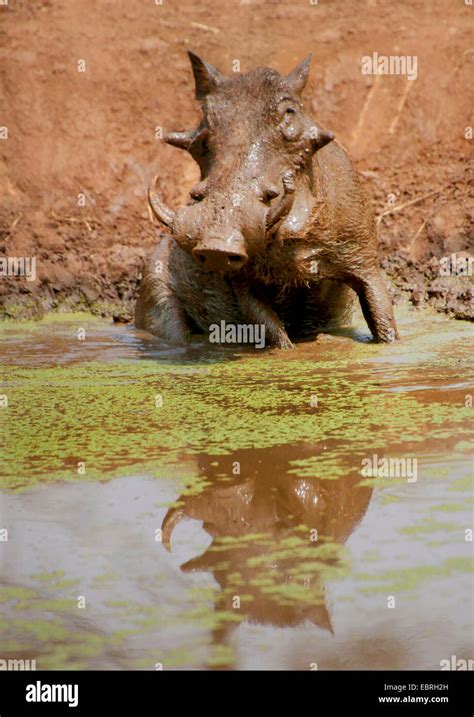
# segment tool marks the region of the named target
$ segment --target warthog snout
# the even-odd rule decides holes
[[[241,269],[247,261],[248,257],[245,248],[245,241],[243,236],[237,231],[231,233],[228,237],[210,237],[198,243],[192,252],[197,261],[204,266],[206,270],[226,273]]]

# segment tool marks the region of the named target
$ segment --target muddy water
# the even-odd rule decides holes
[[[283,669],[439,669],[442,659],[472,658],[472,544],[466,531],[472,527],[472,368],[472,325],[402,309],[399,318],[403,340],[395,346],[372,346],[363,323],[350,334],[322,337],[289,353],[212,348],[198,341],[187,350],[169,347],[127,327],[120,327],[82,315],[57,317],[39,324],[8,324],[1,330],[2,458],[0,527],[8,529],[8,540],[0,542],[1,658],[35,658],[37,668],[164,669],[194,668]],[[403,460],[388,474],[369,475],[361,469],[374,457]]]

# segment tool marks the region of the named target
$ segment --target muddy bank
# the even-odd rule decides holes
[[[199,115],[185,49],[191,48],[230,74],[236,57],[244,71],[263,64],[286,72],[311,51],[315,55],[306,99],[316,120],[333,131],[354,158],[367,186],[379,218],[380,258],[396,300],[407,297],[417,306],[427,303],[460,319],[474,318],[473,277],[440,272],[442,257],[470,255],[473,245],[473,204],[469,196],[469,160],[472,155],[472,140],[467,139],[469,120],[469,7],[457,2],[377,4],[371,1],[305,5],[251,0],[241,3],[130,4],[124,0],[98,5],[91,0],[71,4],[61,0],[27,3],[17,0],[2,9],[1,92],[3,109],[0,124],[8,130],[0,143],[0,257],[36,257],[36,281],[7,275],[0,280],[0,316],[15,318],[39,317],[51,310],[83,309],[126,321],[131,318],[143,258],[157,237],[147,213],[145,197],[148,180],[159,170],[161,195],[172,205],[184,201],[197,176],[197,167],[187,155],[162,143],[161,132],[193,127]],[[374,52],[417,55],[417,79],[398,76],[362,76],[359,59]]]

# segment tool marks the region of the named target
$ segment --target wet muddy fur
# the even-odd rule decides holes
[[[315,336],[318,331],[347,324],[356,295],[375,341],[390,342],[398,336],[391,303],[378,263],[376,230],[372,210],[347,153],[334,139],[333,134],[318,127],[305,108],[301,96],[309,73],[309,57],[286,77],[266,67],[227,79],[217,69],[190,53],[196,85],[196,97],[202,102],[203,120],[194,131],[170,133],[166,141],[191,153],[201,168],[201,180],[191,191],[189,203],[175,211],[166,206],[152,185],[149,194],[150,208],[167,231],[158,235],[158,243],[145,265],[135,317],[136,325],[168,340],[185,343],[193,331],[207,332],[210,325],[217,322],[264,324],[266,344],[290,349],[292,340]]]

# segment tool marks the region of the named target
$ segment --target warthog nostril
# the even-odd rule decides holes
[[[229,252],[224,250],[207,248],[199,248],[192,251],[198,262],[203,265],[206,270],[220,272],[233,271],[241,268],[247,261],[247,257],[245,253]]]

